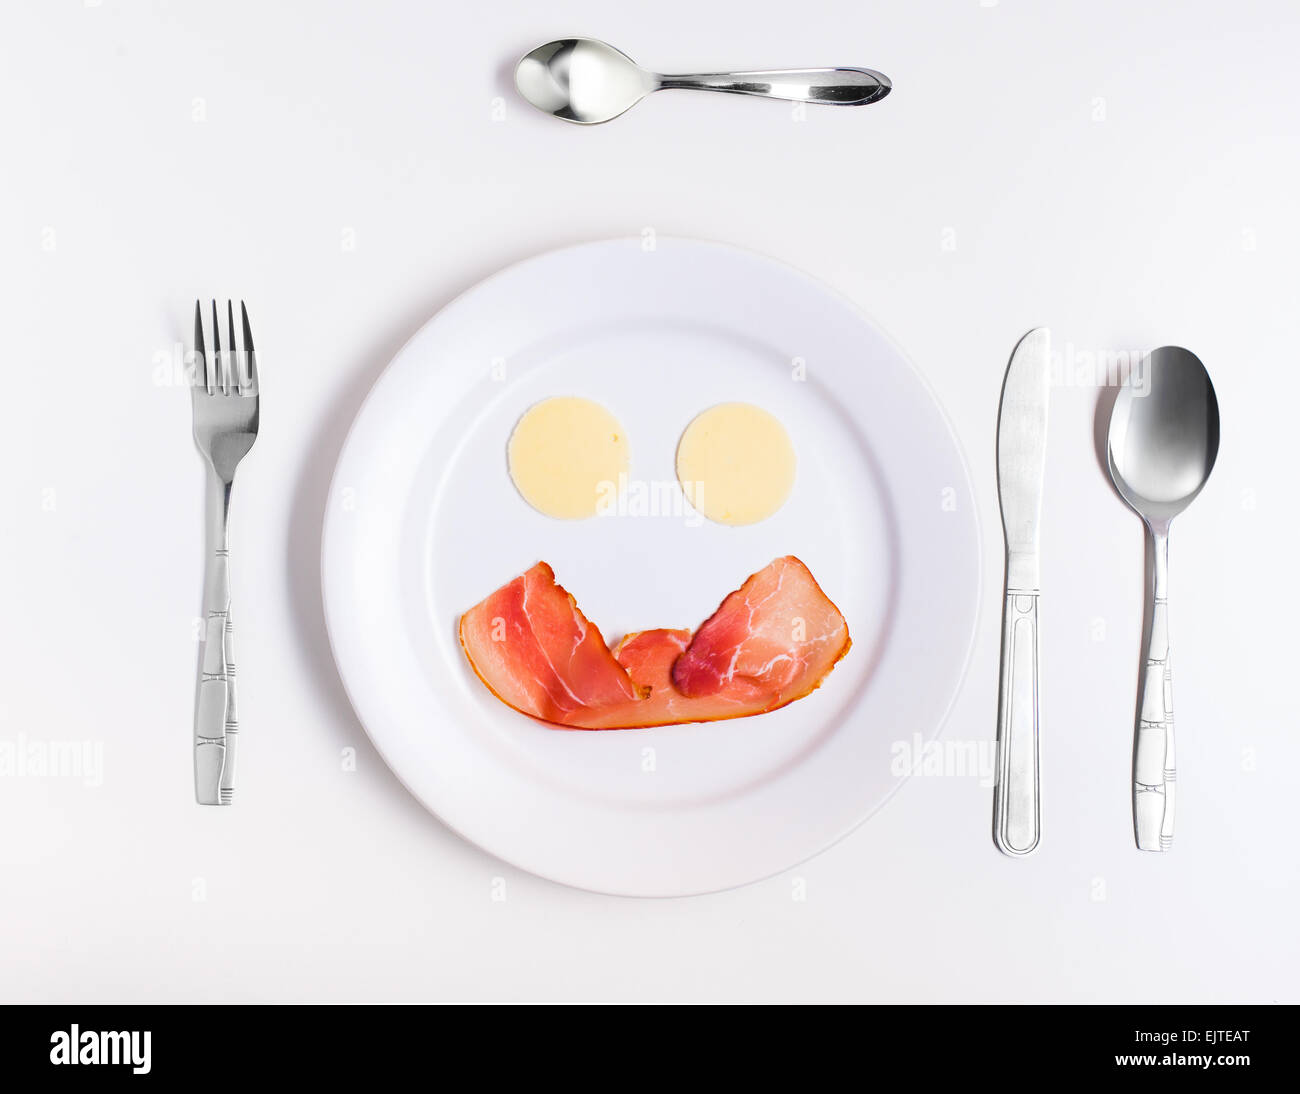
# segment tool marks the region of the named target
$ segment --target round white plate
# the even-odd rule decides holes
[[[470,290],[427,323],[397,355],[362,406],[339,459],[323,532],[323,595],[331,643],[346,690],[376,747],[409,790],[458,833],[513,865],[567,884],[608,893],[667,896],[718,890],[772,875],[826,848],[878,809],[904,779],[916,742],[937,734],[965,668],[977,613],[979,556],[976,516],[967,470],[942,410],[899,350],[842,298],[788,266],[729,246],[661,237],[652,250],[633,238],[575,246],[515,264]],[[732,721],[624,731],[582,732],[553,729],[506,708],[474,675],[456,641],[460,613],[542,558],[609,642],[636,628],[698,626],[749,574],[785,553],[800,556],[847,619],[854,646],[817,692],[779,711]],[[518,415],[539,399],[563,393],[594,398],[623,421],[632,463],[623,511],[573,523],[534,512],[512,488],[504,453]],[[797,482],[786,507],[761,524],[737,529],[709,523],[676,501],[674,455],[681,432],[699,410],[734,399],[764,406],[786,423],[798,455]]]

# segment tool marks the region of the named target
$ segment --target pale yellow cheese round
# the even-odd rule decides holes
[[[695,508],[710,520],[729,525],[751,525],[775,514],[787,500],[795,481],[796,457],[789,435],[779,420],[765,410],[747,403],[728,403],[710,408],[697,416],[686,429],[678,445],[676,463],[678,479],[687,498]]]
[[[628,448],[626,435],[617,419],[599,404],[587,399],[575,397],[552,397],[534,405],[520,418],[508,442],[508,469],[518,491],[529,504],[546,515],[561,519],[582,519],[596,514],[599,505],[615,498],[628,470]]]

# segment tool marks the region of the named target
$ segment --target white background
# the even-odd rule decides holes
[[[0,15],[0,319],[5,357],[0,462],[0,739],[101,741],[104,785],[64,778],[0,777],[0,997],[9,1000],[1298,1000],[1296,807],[1300,753],[1289,695],[1294,672],[1296,340],[1300,9],[1293,3],[766,2],[554,3],[31,3]],[[317,548],[332,466],[358,402],[395,350],[444,302],[500,266],[554,246],[644,230],[739,243],[796,264],[849,296],[901,343],[940,395],[969,458],[984,530],[983,607],[974,659],[944,737],[988,741],[994,733],[1001,567],[993,446],[999,387],[1011,346],[1031,325],[1050,325],[1066,368],[1053,397],[1044,535],[1043,725],[1044,843],[1031,860],[1003,859],[989,840],[990,790],[973,777],[918,777],[850,838],[786,875],[721,895],[659,902],[597,897],[518,873],[462,842],[408,796],[374,753],[346,703],[323,635]],[[1210,367],[1223,413],[1222,453],[1208,489],[1174,528],[1172,619],[1179,740],[1179,819],[1171,855],[1138,854],[1129,833],[1129,760],[1142,590],[1141,525],[1108,489],[1094,454],[1095,389],[1088,353],[1186,344]],[[201,551],[201,467],[190,438],[190,400],[168,371],[199,294],[247,299],[263,365],[263,431],[239,483],[233,532],[243,743],[239,804],[228,811],[192,805],[190,742]],[[849,63],[882,69],[895,93],[866,110],[817,109],[682,93],[659,94],[610,126],[582,130],[535,114],[512,93],[511,62],[532,45],[570,32],[600,36],[666,71]]]

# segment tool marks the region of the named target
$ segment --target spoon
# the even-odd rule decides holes
[[[561,119],[584,125],[603,123],[624,113],[648,94],[664,88],[688,88],[736,93],[800,102],[858,106],[881,100],[893,87],[887,76],[863,68],[838,68],[690,75],[659,75],[643,69],[622,52],[596,39],[568,38],[547,43],[528,53],[516,66],[516,86],[523,97],[539,109]]]
[[[1219,419],[1216,395],[1201,360],[1184,348],[1163,346],[1149,354],[1119,393],[1111,413],[1108,435],[1108,471],[1117,491],[1145,522],[1155,578],[1148,592],[1149,630],[1144,634],[1143,669],[1139,682],[1139,701],[1135,731],[1133,807],[1137,848],[1165,852],[1172,844],[1175,797],[1175,760],[1167,601],[1168,541],[1171,522],[1202,490],[1214,466],[1219,444]]]

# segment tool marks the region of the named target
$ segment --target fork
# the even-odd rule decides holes
[[[205,551],[204,618],[194,725],[195,790],[199,805],[230,805],[233,797],[238,728],[230,596],[228,518],[235,470],[256,439],[259,421],[259,387],[255,353],[246,307],[241,303],[243,353],[238,353],[232,302],[227,301],[228,351],[222,352],[217,305],[212,301],[212,356],[207,355],[200,302],[196,301],[194,373],[191,385],[194,438],[207,466],[207,542]]]

